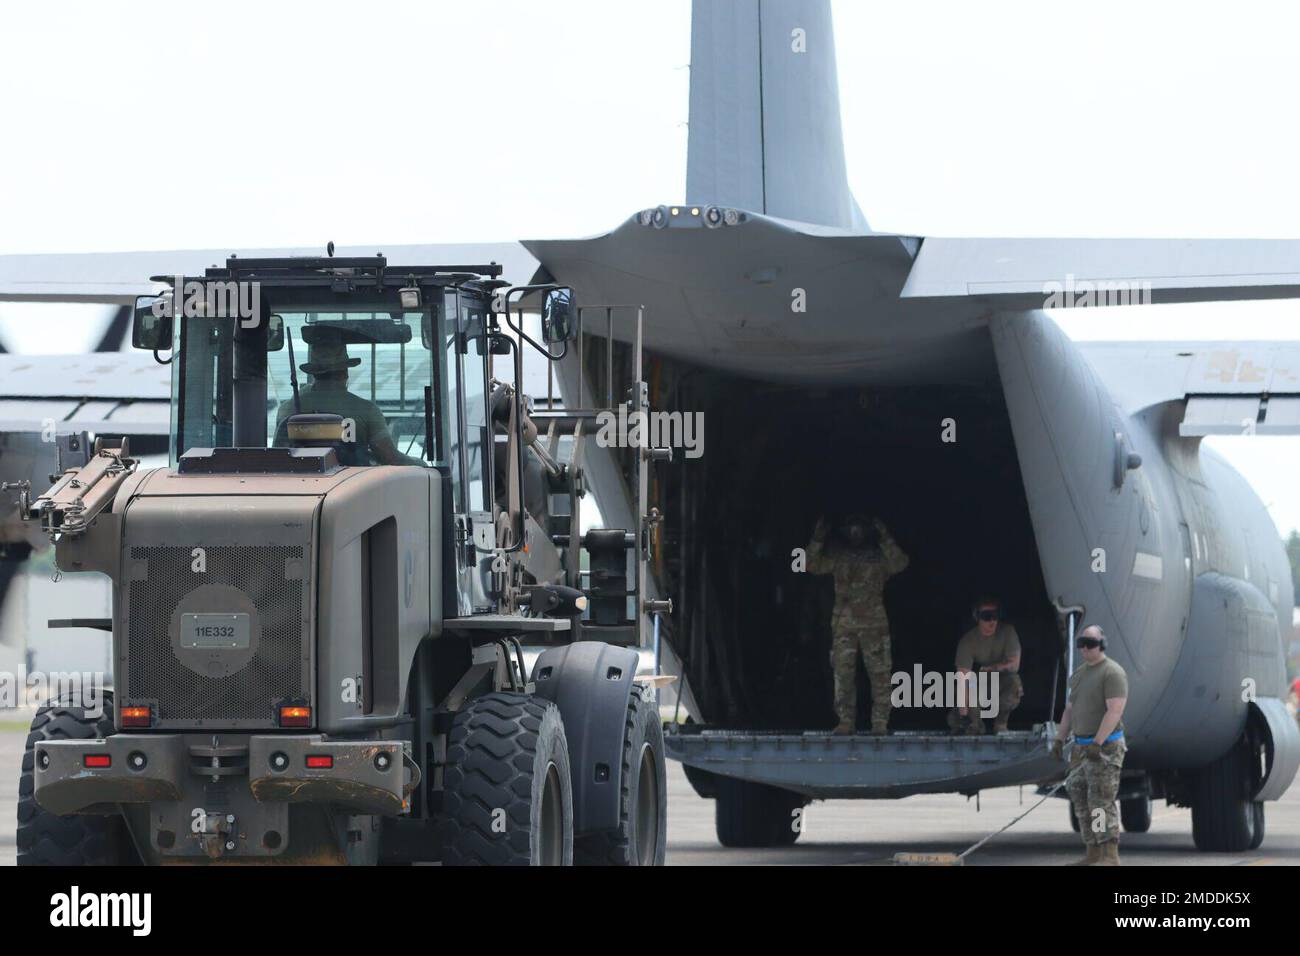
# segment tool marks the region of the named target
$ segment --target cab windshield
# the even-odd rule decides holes
[[[303,428],[291,429],[289,420],[298,414],[319,422],[322,416],[339,416],[344,440],[337,448],[343,465],[395,464],[418,465],[425,463],[425,389],[436,384],[430,340],[438,326],[431,307],[416,311],[277,311],[267,316],[267,327],[247,329],[229,318],[186,317],[181,323],[176,408],[177,454],[196,447],[289,447],[301,444]]]
[[[344,419],[346,443],[340,457],[345,465],[420,464],[425,452],[424,387],[432,383],[430,350],[420,342],[423,313],[295,313],[281,312],[285,346],[267,356],[267,433],[270,445],[283,447],[295,444],[287,426],[292,415],[334,414]],[[297,378],[298,390],[294,394],[291,366]]]

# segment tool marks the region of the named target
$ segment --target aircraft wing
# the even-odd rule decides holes
[[[1130,293],[1131,301],[1103,301],[1095,304],[1152,304],[1228,300],[1300,297],[1300,240],[1206,239],[974,239],[934,237],[923,240],[901,295],[910,299],[944,298],[979,299],[1001,310],[1051,308],[1047,301],[1052,294],[1072,296],[1071,305],[1081,304],[1077,295]]]
[[[1259,434],[1300,434],[1300,341],[1213,342],[1101,341],[1075,343],[1126,410],[1132,413],[1162,402],[1188,400],[1180,432],[1184,436]]]
[[[62,355],[0,355],[0,432],[39,432],[50,422],[59,434],[86,431],[99,434],[166,435],[169,430],[170,367],[156,362],[151,353],[135,352]]]
[[[223,265],[228,257],[319,256],[321,248],[178,250],[111,253],[0,255],[0,301],[69,302],[132,304],[136,296],[157,292],[149,277],[160,275],[201,275],[208,266]],[[392,268],[408,264],[478,265],[495,262],[504,266],[505,278],[517,283],[528,282],[537,268],[536,260],[518,242],[346,247],[335,250],[338,256],[370,256],[382,251]]]

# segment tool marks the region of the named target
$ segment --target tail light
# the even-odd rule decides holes
[[[311,726],[311,707],[304,705],[294,704],[292,705],[282,705],[279,709],[279,726],[284,727],[305,728]]]
[[[122,706],[121,711],[121,723],[124,728],[149,728],[152,724],[152,714],[150,706]]]
[[[111,756],[107,754],[86,754],[83,759],[84,766],[88,768],[107,768],[111,767]]]

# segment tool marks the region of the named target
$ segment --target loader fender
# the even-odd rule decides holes
[[[619,824],[625,723],[631,694],[640,692],[634,681],[639,658],[635,650],[592,640],[548,649],[537,658],[531,676],[537,697],[552,701],[560,710],[569,746],[572,781],[574,834],[617,828]]]

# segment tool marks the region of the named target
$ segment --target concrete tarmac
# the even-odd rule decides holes
[[[764,850],[725,849],[717,843],[714,830],[714,802],[697,797],[677,763],[669,762],[669,865],[890,865],[895,852],[960,852],[1005,824],[1039,799],[1029,787],[984,791],[978,802],[956,795],[917,796],[895,801],[829,801],[814,803],[805,812],[804,831],[794,847]],[[1261,850],[1238,854],[1197,853],[1192,843],[1190,811],[1156,803],[1150,832],[1122,836],[1121,851],[1124,865],[1259,865],[1300,864],[1300,788],[1292,787],[1281,801],[1266,805],[1266,839]],[[1069,826],[1065,800],[1053,797],[1008,831],[968,857],[967,865],[1059,865],[1081,856],[1081,843]],[[25,734],[11,727],[0,731],[0,865],[14,865],[18,782]]]

